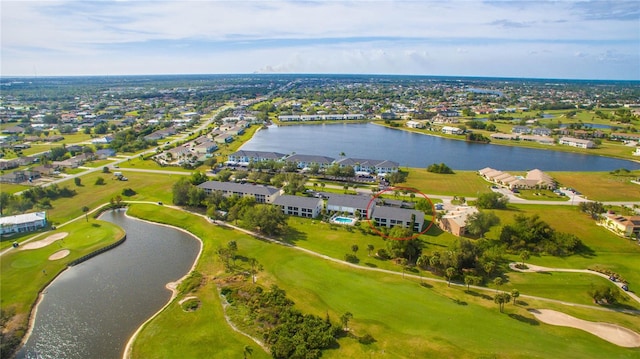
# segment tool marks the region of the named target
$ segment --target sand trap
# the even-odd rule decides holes
[[[48,259],[52,261],[55,260],[61,259],[69,255],[70,253],[70,251],[66,249],[53,253],[54,254],[50,255]]]
[[[631,348],[636,347],[640,347],[640,334],[626,328],[614,324],[598,322],[585,321],[557,311],[545,309],[531,309],[530,311],[536,318],[545,323],[553,325],[570,327],[583,330],[597,336],[618,346]]]
[[[59,232],[61,233],[56,233],[49,236],[41,240],[33,242],[30,242],[20,246],[23,250],[36,249],[44,247],[58,240],[65,238],[68,234],[68,232]]]

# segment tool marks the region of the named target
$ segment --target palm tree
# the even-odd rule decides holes
[[[351,250],[353,251],[354,255],[354,257],[359,249],[358,245],[357,244],[353,244],[355,245],[352,245]]]
[[[517,289],[513,289],[511,292],[511,297],[513,298],[513,302],[515,306],[516,304],[516,300],[520,295],[519,291]]]
[[[445,272],[448,282],[448,286],[450,286],[451,280],[452,278],[455,274],[456,269],[452,267],[448,267]]]
[[[82,207],[82,211],[85,215],[85,218],[88,223],[88,217],[89,207],[85,206]]]
[[[368,244],[367,247],[368,252],[368,256],[371,256],[372,251],[373,253],[374,247],[372,244]]]
[[[353,317],[352,313],[348,312],[345,312],[340,318],[344,330],[347,331],[349,330],[348,325],[348,323]]]
[[[527,250],[522,250],[520,253],[520,257],[522,260],[522,265],[523,269],[525,265],[525,261],[529,259],[530,257],[530,252]]]
[[[501,313],[503,312],[504,304],[510,301],[511,298],[509,294],[507,293],[498,293],[494,298],[494,302],[498,304],[499,304],[500,311]]]
[[[503,279],[500,277],[496,277],[493,281],[493,282],[496,287],[496,292],[498,292],[499,288],[503,283]]]

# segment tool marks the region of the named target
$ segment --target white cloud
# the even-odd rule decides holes
[[[556,74],[563,59],[585,59],[594,57],[575,55],[598,53],[601,60],[582,75],[571,75],[585,77],[613,73],[609,60],[619,68],[617,77],[632,76],[640,78],[638,68],[620,68],[640,58],[637,51],[640,40],[636,21],[630,21],[627,14],[638,14],[639,2],[627,2],[610,7],[618,13],[626,11],[620,20],[610,16],[596,16],[608,3],[541,2],[413,1],[337,1],[315,2],[278,1],[127,1],[3,1],[1,14],[2,46],[2,74],[30,74],[34,65],[48,74],[231,72],[273,71],[284,72],[357,72],[444,74],[496,75],[501,69],[516,77],[545,71]],[[526,62],[533,54],[550,58],[548,64]]]

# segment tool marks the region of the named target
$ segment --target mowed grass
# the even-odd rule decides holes
[[[0,263],[1,272],[0,281],[0,302],[3,310],[12,309],[20,316],[20,320],[25,327],[31,307],[35,302],[39,292],[62,271],[66,268],[68,263],[82,256],[104,247],[122,238],[124,231],[111,223],[97,220],[90,220],[88,223],[84,221],[78,221],[64,227],[41,236],[39,239],[43,239],[52,234],[62,232],[70,233],[61,241],[59,240],[42,248],[29,250],[14,249],[2,256]],[[67,257],[53,261],[48,259],[51,254],[67,248],[71,252]]]
[[[76,186],[73,180],[64,181],[59,185],[68,187],[78,192],[73,198],[61,198],[51,202],[54,209],[48,210],[48,215],[50,222],[60,224],[84,214],[81,207],[86,206],[92,209],[110,201],[110,199],[120,195],[124,201],[130,200],[135,201],[159,201],[171,203],[172,199],[172,186],[183,174],[172,175],[136,172],[127,172],[123,170],[123,174],[128,177],[128,181],[119,181],[114,178],[112,173],[93,173],[81,177],[81,186]],[[122,191],[128,187],[134,190],[136,194],[130,197],[122,195]],[[105,185],[94,185],[98,177],[102,177],[105,181]]]
[[[577,207],[565,206],[516,205],[510,205],[511,210],[493,211],[500,217],[502,226],[514,223],[513,217],[517,214],[529,216],[537,215],[557,231],[574,234],[588,247],[590,251],[566,257],[544,256],[532,256],[527,262],[543,266],[561,268],[587,269],[593,266],[598,266],[612,270],[621,275],[630,282],[630,288],[636,292],[640,291],[640,272],[638,268],[640,261],[640,246],[635,242],[615,235],[603,227],[597,225],[595,221],[588,215],[579,211]],[[499,227],[494,227],[485,237],[494,239],[499,238]],[[510,258],[515,261],[520,261],[519,256],[511,254]]]
[[[295,249],[269,243],[208,224],[187,214],[173,214],[174,210],[166,208],[160,213],[150,206],[135,205],[131,210],[133,214],[176,224],[187,224],[204,239],[206,246],[214,248],[231,240],[237,240],[240,255],[257,258],[264,267],[264,271],[258,274],[258,284],[267,286],[274,283],[286,290],[301,311],[323,317],[328,314],[335,322],[346,310],[354,314],[349,326],[354,335],[371,334],[377,341],[372,345],[362,345],[352,338],[340,338],[338,348],[323,352],[323,358],[476,358],[481,357],[504,358],[578,358],[591,357],[595,352],[600,357],[633,358],[640,353],[638,349],[624,349],[608,343],[590,334],[574,329],[549,326],[536,321],[525,309],[534,304],[540,309],[539,302],[531,301],[527,307],[508,304],[504,313],[500,313],[496,304],[479,293],[467,293],[461,288],[436,283],[425,287],[420,285],[418,280],[403,279],[399,276],[356,269],[303,253]],[[134,357],[154,358],[193,357],[194,351],[205,351],[207,347],[215,347],[207,357],[226,357],[220,352],[235,353],[240,358],[241,349],[221,317],[203,311],[219,309],[208,308],[206,300],[205,305],[196,312],[201,316],[210,315],[211,320],[200,321],[188,313],[180,313],[175,303],[145,328],[134,348]],[[221,272],[214,254],[203,254],[198,265],[208,279]],[[589,320],[602,317],[602,313],[579,308],[571,308],[573,314]],[[607,322],[630,324],[629,319],[623,313],[607,312]],[[214,307],[219,304],[215,290],[207,285],[198,292],[198,296],[210,295]],[[149,349],[143,353],[136,350],[142,346]],[[233,337],[223,341],[217,339],[228,335]],[[542,307],[556,307],[551,303]]]
[[[486,181],[475,171],[457,171],[453,174],[440,174],[432,173],[420,168],[410,168],[408,177],[406,182],[399,184],[399,186],[416,188],[423,193],[428,194],[434,194],[454,196],[475,197],[479,194],[490,192],[490,184]]]
[[[551,172],[549,173],[561,186],[574,188],[580,192],[590,200],[603,201],[611,201],[640,202],[640,185],[629,182],[634,179],[640,178],[640,169],[632,172],[629,176],[619,176],[613,175],[608,172]]]

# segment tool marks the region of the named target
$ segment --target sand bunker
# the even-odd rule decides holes
[[[55,260],[61,259],[69,255],[70,253],[70,251],[66,249],[53,253],[54,254],[50,255],[48,259],[52,261]]]
[[[557,311],[545,309],[533,309],[529,310],[536,318],[545,323],[553,325],[570,327],[583,330],[597,336],[618,346],[631,348],[636,347],[640,347],[640,334],[626,328],[614,324],[598,322],[585,321]]]
[[[30,242],[20,246],[23,250],[36,249],[44,247],[58,240],[65,238],[68,234],[67,232],[59,232],[61,233],[57,233],[50,235],[44,239],[33,242]]]

